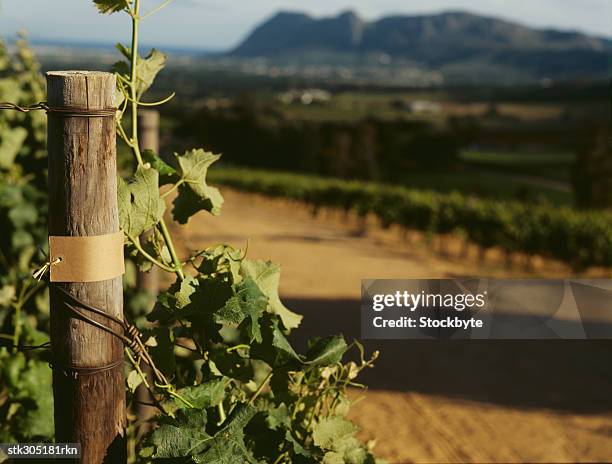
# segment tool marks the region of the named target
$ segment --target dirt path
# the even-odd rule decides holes
[[[360,401],[353,407],[352,416],[361,425],[364,438],[376,438],[378,454],[393,463],[424,462],[599,462],[612,460],[612,373],[610,359],[612,342],[594,342],[401,341],[366,343],[368,349],[381,349],[382,355],[377,367],[366,375],[364,381],[370,385],[366,401]],[[250,237],[249,257],[282,262],[281,293],[289,307],[306,315],[303,326],[294,337],[294,343],[304,345],[306,335],[342,332],[349,337],[359,337],[359,315],[360,279],[365,278],[412,278],[464,276],[526,276],[520,268],[506,269],[502,257],[480,263],[475,249],[466,257],[443,257],[423,241],[400,238],[398,232],[369,228],[367,235],[357,233],[360,226],[355,220],[337,215],[313,218],[306,207],[279,200],[270,200],[225,190],[226,203],[220,219],[201,214],[192,219],[182,242],[184,248],[202,248],[218,242],[227,242],[243,248]],[[562,277],[569,271],[561,265],[546,262],[527,274],[531,276]]]

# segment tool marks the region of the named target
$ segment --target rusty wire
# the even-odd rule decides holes
[[[135,326],[124,319],[113,315],[82,301],[58,284],[51,283],[51,287],[64,295],[70,302],[64,301],[64,305],[68,309],[80,319],[118,338],[139,358],[143,360],[146,364],[150,366],[157,381],[161,384],[169,384],[164,375],[156,366],[142,341],[142,334]],[[106,325],[91,318],[85,314],[80,309],[86,310],[103,317],[118,324],[124,330],[120,332]],[[73,370],[77,371],[81,368],[75,368],[72,366],[65,366],[69,370]],[[102,366],[99,371],[109,370],[109,366]],[[95,368],[85,368],[91,370]]]
[[[41,102],[26,106],[22,106],[9,102],[0,102],[0,110],[12,110],[24,113],[27,113],[31,111],[43,110],[48,114],[55,114],[64,117],[81,117],[90,118],[115,116],[117,109],[115,108],[87,109],[89,108],[61,107],[51,107],[45,102]]]
[[[20,106],[13,103],[7,102],[0,102],[0,110],[14,110],[19,112],[26,113],[37,110],[43,110],[48,111],[49,109],[48,105],[44,102],[40,102],[32,105],[26,106]]]

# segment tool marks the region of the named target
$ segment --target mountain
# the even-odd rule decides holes
[[[320,56],[322,61],[334,61],[340,57],[358,59],[385,55],[385,61],[440,72],[447,77],[454,77],[460,80],[474,80],[507,78],[521,80],[550,78],[555,79],[595,79],[607,77],[611,70],[612,40],[571,31],[532,28],[504,20],[463,12],[448,12],[430,15],[406,16],[390,16],[374,21],[365,21],[350,10],[335,17],[317,19],[302,13],[280,12],[255,28],[241,44],[229,53],[232,57],[261,57],[280,59]]]

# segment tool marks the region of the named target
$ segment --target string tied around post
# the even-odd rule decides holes
[[[62,257],[58,257],[54,259],[47,261],[41,268],[37,269],[32,273],[32,277],[40,282],[49,270],[50,271],[51,266],[58,264],[62,261]]]

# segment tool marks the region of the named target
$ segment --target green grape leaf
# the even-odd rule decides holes
[[[209,353],[209,363],[205,364],[205,369],[210,369],[210,374],[219,376],[220,375],[238,380],[245,383],[253,378],[253,366],[249,359],[243,358],[235,351],[228,353],[225,348],[213,348]]]
[[[225,304],[222,308],[215,312],[216,322],[234,324],[241,324],[248,335],[250,341],[262,342],[261,330],[259,323],[259,319],[265,311],[268,304],[268,299],[261,291],[255,282],[251,278],[247,278],[235,286],[235,293]]]
[[[249,277],[255,281],[261,290],[269,298],[268,310],[270,313],[277,314],[281,319],[285,328],[290,329],[298,327],[301,321],[302,316],[291,311],[281,303],[278,291],[281,270],[279,265],[270,261],[250,260],[244,259],[241,264],[241,274],[245,277]]]
[[[279,321],[268,314],[261,319],[262,342],[253,345],[251,351],[251,357],[255,359],[261,359],[273,367],[280,367],[295,361],[301,362],[301,358],[294,350],[278,325]]]
[[[288,410],[286,405],[283,402],[281,405],[275,408],[271,408],[266,411],[267,412],[266,423],[270,429],[274,430],[278,430],[282,427],[291,428],[291,417]]]
[[[29,132],[24,127],[16,127],[12,129],[4,129],[2,132],[2,137],[0,140],[0,169],[7,169],[11,167],[25,140]]]
[[[311,341],[309,350],[306,354],[306,359],[305,363],[315,366],[327,366],[341,361],[348,348],[344,337],[340,336],[331,336],[324,338],[316,338]]]
[[[289,375],[287,368],[279,368],[273,370],[273,374],[270,380],[270,386],[276,400],[288,404],[290,404],[297,399],[290,390],[290,385],[292,384],[292,380]]]
[[[135,370],[131,370],[126,380],[128,388],[133,394],[135,391],[142,382],[142,378],[138,372],[134,369]]]
[[[121,43],[116,43],[115,47],[127,60],[131,60],[131,48],[130,48],[126,46]],[[126,75],[130,72],[129,71],[125,73],[127,74]],[[124,63],[125,63],[127,67],[127,63],[123,62]],[[129,66],[127,69],[129,70]]]
[[[153,48],[150,53],[145,58],[139,57],[138,64],[137,97],[140,98],[152,85],[157,75],[165,66],[167,58],[165,54]]]
[[[343,459],[346,464],[375,464],[375,461],[373,457],[356,437],[352,436],[346,436],[335,444],[335,448],[338,453],[340,453]]]
[[[322,464],[346,464],[342,454],[332,451],[328,452],[327,451],[323,457]]]
[[[178,190],[178,194],[174,202],[173,216],[178,222],[182,224],[186,223],[191,216],[201,210],[205,210],[214,215],[220,214],[221,206],[223,202],[223,198],[220,192],[217,188],[209,186],[206,181],[208,169],[212,164],[220,158],[220,155],[215,155],[200,149],[194,149],[182,155],[175,154],[177,162],[181,185]]]
[[[202,329],[208,333],[210,337],[214,338],[218,331],[216,320],[215,313],[225,306],[226,302],[234,295],[234,291],[230,282],[222,278],[217,277],[215,278],[200,278],[194,292],[190,296],[190,304],[182,310],[182,318],[191,322],[193,326],[198,329]]]
[[[132,238],[136,238],[145,231],[150,229],[160,221],[165,210],[165,204],[159,195],[159,183],[157,170],[144,166],[139,166],[132,179],[127,183],[121,178],[118,179],[118,199],[119,207],[120,225],[126,235]]]
[[[126,0],[94,0],[94,3],[100,12],[106,14],[110,14],[121,11],[127,8],[127,3],[131,4],[133,0],[128,0],[126,4]]]
[[[247,405],[240,405],[229,421],[228,425],[215,434],[213,438],[210,442],[210,446],[205,452],[193,457],[194,462],[205,464],[225,464],[248,463],[257,463],[254,459],[244,443],[244,428],[250,421],[256,413],[256,409]]]
[[[309,458],[307,457],[312,457],[312,453],[303,447],[293,436],[290,431],[291,430],[287,430],[285,433],[285,440],[286,440],[292,445],[293,449],[294,452],[298,455],[299,455]]]
[[[193,456],[198,454],[205,450],[209,441],[212,437],[206,433],[205,429],[207,424],[207,415],[205,410],[189,409],[185,410],[179,410],[176,415],[176,419],[167,418],[163,418],[160,427],[151,434],[145,445],[155,447],[150,457],[159,458],[175,458]]]
[[[165,67],[167,59],[165,54],[153,48],[150,53],[145,57],[138,56],[137,68],[136,97],[138,101],[142,96],[152,85],[159,72]],[[129,62],[131,61],[131,49],[121,44],[117,44],[116,48],[125,56],[128,61],[120,61],[113,64],[112,71],[118,74],[129,80],[131,74],[131,70]]]
[[[178,181],[177,171],[171,166],[161,159],[161,157],[152,150],[147,149],[142,152],[143,161],[150,164],[154,169],[158,171],[159,175],[159,184],[164,185]]]
[[[230,275],[232,283],[237,284],[243,279],[240,273],[240,268],[243,257],[243,251],[227,245],[219,245],[207,249],[201,253],[202,261],[198,267],[198,271],[203,274],[208,275],[220,273]]]
[[[238,406],[235,412],[228,421],[227,425],[212,436],[206,433],[207,417],[205,410],[188,409],[178,411],[176,419],[162,419],[162,423],[159,428],[152,433],[147,441],[148,452],[141,453],[144,457],[163,458],[171,458],[190,457],[194,463],[220,464],[255,463],[244,442],[244,428],[252,418],[256,411],[252,406]]]
[[[21,410],[18,417],[16,418],[17,426],[25,438],[44,437],[52,437],[54,433],[53,416],[52,373],[47,363],[41,361],[31,360],[27,363],[27,367],[21,374],[19,386],[20,387],[18,397],[22,399],[27,400],[25,404],[25,410]]]
[[[335,416],[330,417],[325,417],[315,424],[313,431],[313,436],[314,444],[324,450],[336,450],[335,444],[347,437],[352,437],[359,429],[351,422],[341,417]]]
[[[191,303],[191,297],[196,291],[198,285],[198,281],[194,277],[190,276],[186,276],[184,280],[177,281],[173,287],[177,291],[174,291],[173,295],[175,299],[175,309],[183,309]]]
[[[167,291],[163,291],[158,293],[155,306],[147,316],[147,320],[150,322],[155,322],[164,325],[169,325],[175,319],[176,315],[172,304],[175,297]]]
[[[216,406],[222,402],[225,396],[225,388],[226,380],[221,378],[215,379],[195,386],[180,388],[177,393],[197,409],[204,409]],[[186,408],[187,406],[179,398],[174,401],[179,408]]]

